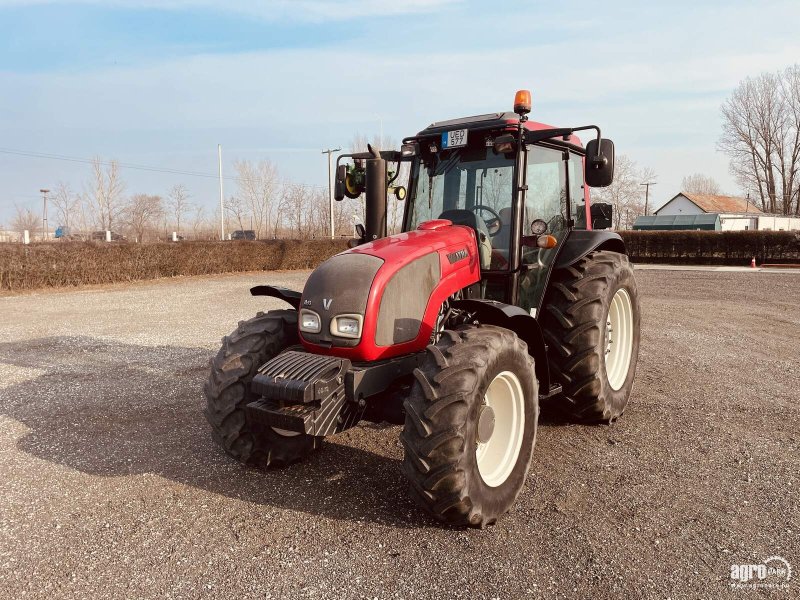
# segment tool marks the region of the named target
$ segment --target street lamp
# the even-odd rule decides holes
[[[330,232],[331,239],[335,238],[334,223],[333,196],[332,189],[331,167],[332,153],[341,151],[341,148],[336,148],[334,149],[328,149],[321,152],[323,154],[327,154],[328,169],[329,199]]]
[[[39,190],[43,195],[43,215],[42,226],[43,230],[42,237],[43,241],[47,239],[48,228],[47,225],[47,194],[51,191],[48,189],[41,189]]]

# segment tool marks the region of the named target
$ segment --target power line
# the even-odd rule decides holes
[[[29,157],[89,164],[95,163],[95,159],[90,159],[53,154],[10,149],[4,148],[0,148],[0,153]],[[128,163],[116,162],[117,166],[125,168],[191,176],[213,178],[217,179],[218,175],[213,174],[151,166]],[[97,160],[97,162],[104,166],[110,166],[112,161]]]
[[[0,148],[0,153],[19,156],[88,164],[93,164],[96,162],[103,166],[111,166],[112,161],[119,167],[130,169],[196,177],[219,179],[219,173],[215,174],[151,166],[132,163],[126,163],[115,161],[97,160],[56,154],[35,152],[4,148]],[[258,180],[245,179],[233,176],[225,176],[222,178],[240,183]],[[311,187],[324,190],[325,186],[313,184],[302,184],[306,187]]]

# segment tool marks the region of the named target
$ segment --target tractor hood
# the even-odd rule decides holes
[[[300,339],[305,348],[311,352],[348,358],[354,361],[371,361],[423,350],[428,344],[442,303],[454,293],[480,280],[480,267],[478,249],[474,231],[467,226],[453,225],[449,220],[435,220],[420,224],[417,230],[394,235],[345,251],[325,261],[310,275],[303,292],[300,304]]]

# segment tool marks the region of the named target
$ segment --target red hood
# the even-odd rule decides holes
[[[435,220],[422,223],[417,230],[394,235],[350,249],[326,261],[318,270],[330,263],[344,263],[340,259],[348,255],[369,255],[383,260],[370,283],[362,282],[364,314],[362,336],[356,345],[335,341],[331,347],[329,336],[301,335],[301,341],[308,351],[361,361],[377,360],[423,350],[428,344],[440,308],[446,299],[458,291],[481,280],[479,256],[474,230],[466,226],[454,225],[448,220]],[[423,302],[424,310],[420,306],[420,314],[414,309],[413,317],[419,324],[418,333],[414,339],[387,345],[379,345],[376,340],[382,339],[377,324],[384,292],[401,269],[417,261],[423,261],[430,265],[438,265],[438,276],[432,289],[424,288],[423,281],[416,287],[416,282],[405,285],[388,297],[399,301],[408,310],[418,302]],[[321,287],[311,283],[316,272],[310,277],[303,294],[303,306],[319,307],[322,299],[342,296],[342,286],[359,294],[357,288],[348,287],[347,274],[343,267],[341,278],[336,274]],[[328,293],[333,288],[339,288],[335,294]],[[328,313],[323,309],[320,314],[325,318]],[[308,289],[315,286],[313,295]]]

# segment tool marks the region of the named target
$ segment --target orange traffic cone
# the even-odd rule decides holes
[[[750,267],[755,269],[756,267],[756,260],[754,256],[751,260]]]

